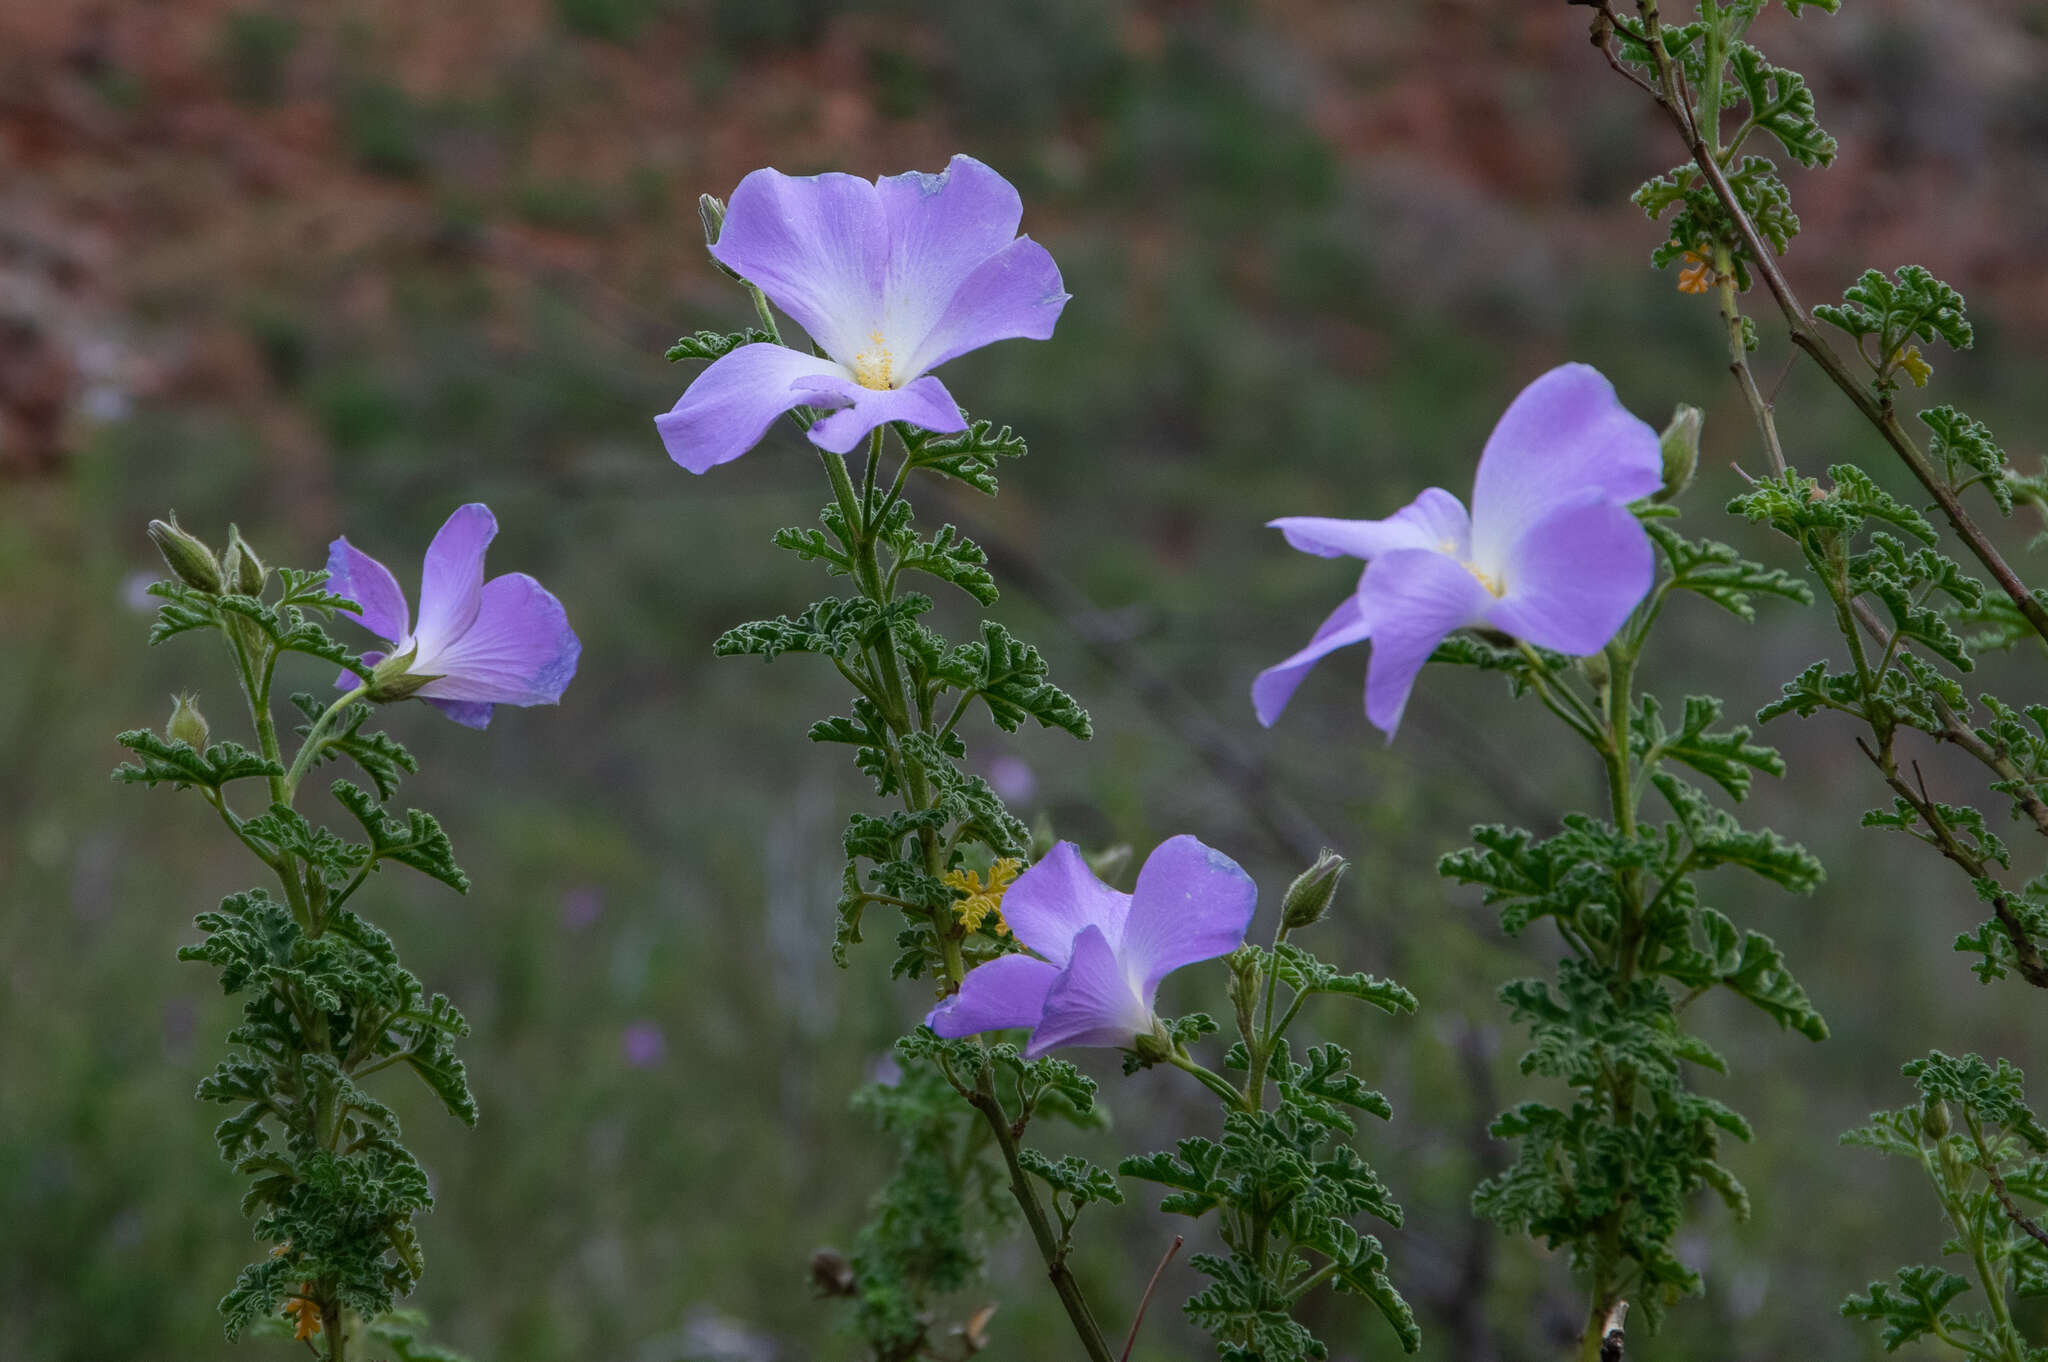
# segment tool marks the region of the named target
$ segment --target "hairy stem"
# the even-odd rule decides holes
[[[985,1063],[978,1074],[969,1101],[983,1116],[1008,1169],[1011,1188],[1045,1262],[1051,1282],[1091,1362],[1111,1362],[1114,1355],[1066,1263],[1064,1250],[1020,1162],[1018,1142],[1009,1118],[995,1092],[990,1068]]]
[[[1692,119],[1682,92],[1682,76],[1663,44],[1657,0],[1637,0],[1650,54],[1658,72],[1657,102],[1672,121],[1698,169],[1734,225],[1751,262],[1783,314],[1792,342],[1810,356],[1867,420],[1936,503],[1959,538],[2039,635],[2048,640],[2048,610],[1983,532],[1893,413],[1889,400],[1873,390],[1837,355],[1778,267],[1772,249],[1746,211],[1724,173],[1718,157]],[[1702,97],[1711,104],[1716,92],[1706,92]]]

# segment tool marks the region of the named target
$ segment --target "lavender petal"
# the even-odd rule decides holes
[[[810,428],[809,439],[820,447],[842,454],[852,451],[877,427],[898,420],[928,431],[947,433],[965,429],[967,423],[959,407],[938,378],[927,374],[901,389],[870,389],[838,379],[800,379],[797,385],[800,394],[816,392],[831,398],[848,398],[851,403],[824,417]]]
[[[906,328],[905,341],[912,346],[905,362],[905,373],[922,374],[962,354],[1003,339],[1049,339],[1068,299],[1058,267],[1042,245],[1022,236],[986,260],[958,286],[926,333],[913,339]]]
[[[1365,617],[1372,630],[1372,650],[1368,665],[1365,704],[1368,719],[1392,739],[1417,676],[1433,650],[1455,629],[1483,622],[1494,598],[1463,563],[1446,555],[1426,550],[1399,550],[1382,556],[1368,569],[1359,594]]]
[[[1488,440],[1477,471],[1472,502],[1472,557],[1485,571],[1497,571],[1511,547],[1550,510],[1595,488],[1609,500],[1625,503],[1652,494],[1662,485],[1662,459],[1657,432],[1622,407],[1609,380],[1584,364],[1566,364],[1537,378],[1511,403]]]
[[[732,195],[718,242],[710,249],[715,258],[760,288],[834,358],[846,364],[867,345],[870,331],[884,320],[890,253],[884,210],[876,184],[842,172],[795,178],[769,168],[748,174]]]
[[[357,549],[343,537],[332,541],[326,567],[329,574],[327,589],[356,603],[362,609],[354,620],[375,635],[393,644],[410,634],[410,616],[406,599],[397,581],[382,563]]]
[[[439,653],[447,643],[463,634],[475,620],[480,606],[485,552],[498,531],[494,515],[482,503],[471,503],[458,508],[436,534],[425,555],[420,596],[418,626],[414,636],[419,642],[422,656]]]
[[[1336,608],[1320,627],[1307,646],[1283,661],[1262,671],[1253,682],[1252,697],[1259,723],[1269,728],[1276,721],[1307,674],[1320,659],[1336,649],[1365,640],[1372,632],[1364,620],[1359,597],[1355,592]]]
[[[487,702],[441,699],[423,694],[420,698],[452,720],[466,727],[478,730],[487,728],[493,713],[494,705]]]
[[[833,362],[781,346],[758,342],[735,349],[702,371],[669,412],[655,418],[655,424],[671,459],[684,468],[698,475],[741,456],[756,446],[778,416],[799,404],[836,405],[843,400],[815,390],[798,391],[792,386],[802,380],[833,380],[832,392],[854,386],[845,370]]]
[[[967,972],[958,993],[938,1004],[925,1020],[940,1037],[955,1038],[992,1030],[1035,1027],[1039,1021],[1048,991],[1059,972],[1058,967],[1032,956],[1017,954],[995,958]]]
[[[1069,964],[1050,985],[1038,1025],[1023,1053],[1033,1059],[1056,1047],[1065,1045],[1130,1047],[1136,1036],[1152,1029],[1151,1008],[1142,1000],[1102,928],[1090,925],[1074,939]]]
[[[555,703],[575,673],[581,643],[570,628],[561,602],[530,576],[516,572],[497,577],[480,589],[480,606],[468,631],[430,654],[423,649],[413,671],[438,677],[417,691],[422,698],[524,705]]]
[[[1281,529],[1291,547],[1323,557],[1350,556],[1370,560],[1379,554],[1405,548],[1434,549],[1464,557],[1469,542],[1470,520],[1463,506],[1453,494],[1440,488],[1428,488],[1406,507],[1382,520],[1350,520],[1316,517],[1287,517],[1268,522],[1269,527]]]
[[[1165,841],[1148,857],[1138,876],[1119,954],[1148,1010],[1161,980],[1176,968],[1224,955],[1241,945],[1257,904],[1257,886],[1234,860],[1185,833]]]
[[[1096,877],[1073,843],[1062,841],[1016,879],[1005,892],[1002,907],[1004,917],[1016,939],[1047,960],[1062,968],[1068,963],[1076,936],[1092,925],[1101,928],[1112,942],[1121,942],[1131,897],[1109,887]]]
[[[1510,551],[1502,576],[1504,596],[1488,610],[1488,620],[1496,627],[1543,648],[1573,655],[1590,655],[1605,646],[1652,587],[1655,574],[1654,551],[1646,531],[1626,507],[1614,501],[1589,498],[1580,504],[1562,506],[1531,527]]]

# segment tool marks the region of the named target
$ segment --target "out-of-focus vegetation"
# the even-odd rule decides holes
[[[49,0],[0,13],[0,697],[0,1228],[0,1357],[225,1359],[212,1302],[253,1247],[191,1091],[232,1008],[173,955],[197,913],[245,878],[189,802],[116,790],[114,730],[163,721],[172,689],[227,690],[204,653],[145,647],[138,586],[158,569],[141,524],[169,507],[211,538],[232,519],[271,561],[315,562],[337,532],[380,555],[423,540],[457,502],[488,500],[505,526],[492,563],[536,573],[566,601],[586,652],[561,711],[502,711],[483,741],[423,709],[395,716],[476,885],[460,903],[392,878],[379,910],[417,970],[477,1024],[466,1052],[484,1120],[463,1132],[418,1097],[403,1114],[437,1185],[423,1304],[446,1341],[487,1359],[803,1359],[841,1355],[838,1304],[805,1298],[811,1250],[848,1241],[891,1151],[847,1097],[926,999],[885,979],[885,951],[828,960],[839,822],[866,792],[802,739],[800,720],[843,699],[818,668],[711,660],[722,627],[802,602],[811,583],[766,538],[814,513],[815,463],[785,428],[746,461],[695,480],[665,460],[649,423],[688,379],[658,357],[676,333],[743,320],[744,301],[705,265],[693,203],[759,165],[888,173],[971,151],[1012,177],[1075,295],[1053,343],[995,346],[947,369],[953,392],[1031,439],[999,503],[928,505],[1002,548],[1005,617],[1043,641],[1100,735],[983,739],[1012,805],[1091,845],[1194,832],[1252,868],[1272,900],[1322,838],[1356,858],[1326,953],[1397,975],[1422,997],[1415,1024],[1338,1036],[1398,1108],[1374,1156],[1411,1218],[1387,1243],[1434,1358],[1548,1357],[1578,1323],[1562,1265],[1472,1219],[1468,1192],[1502,1157],[1483,1125],[1525,1090],[1492,989],[1548,944],[1513,940],[1432,870],[1475,820],[1549,821],[1598,797],[1594,771],[1478,675],[1428,675],[1397,744],[1384,749],[1358,713],[1359,657],[1324,665],[1271,735],[1251,720],[1248,679],[1306,638],[1347,571],[1287,552],[1260,523],[1277,514],[1383,515],[1432,482],[1461,488],[1493,416],[1530,375],[1565,357],[1598,364],[1653,423],[1684,399],[1710,412],[1691,524],[1767,557],[1774,546],[1716,511],[1757,457],[1710,312],[1645,264],[1656,235],[1625,195],[1670,158],[1650,115],[1584,44],[1582,9],[1496,0],[1412,6],[742,0],[106,4]],[[1816,1047],[1711,999],[1703,1021],[1763,1138],[1727,1156],[1757,1201],[1746,1224],[1707,1209],[1683,1249],[1710,1282],[1651,1346],[1660,1359],[1868,1355],[1877,1345],[1834,1306],[1941,1235],[1939,1209],[1913,1169],[1837,1148],[1836,1134],[1912,1097],[1896,1066],[1932,1046],[2033,1060],[2041,1031],[2020,988],[1980,988],[1948,942],[1982,915],[1934,860],[1855,824],[1879,798],[1842,730],[1819,722],[1780,733],[1792,774],[1754,798],[1756,816],[1821,853],[1831,879],[1810,903],[1712,886],[1779,942],[1835,1033]],[[2048,5],[1948,9],[1866,0],[1771,40],[1812,79],[1843,159],[1799,192],[1807,229],[1789,272],[1811,297],[1837,293],[1849,261],[1923,262],[1972,297],[1980,344],[1941,378],[2031,468],[2048,412],[2036,371],[2048,326]],[[1768,700],[1819,627],[1783,607],[1749,630],[1700,607],[1674,617],[1654,686],[1701,675],[1736,706]],[[1080,1266],[1115,1333],[1176,1228],[1133,1202],[1096,1220]],[[1063,1325],[1028,1253],[1006,1246],[966,1306],[999,1299],[989,1357],[1047,1357]],[[1816,376],[1767,344],[1761,359],[1795,463],[1868,439]],[[1097,1061],[1125,1148],[1204,1112],[1167,1074],[1125,1080]],[[1369,1309],[1340,1304],[1313,1324],[1348,1359],[1385,1348]],[[1155,1308],[1136,1356],[1162,1362],[1206,1351],[1170,1308]],[[1941,77],[1872,97],[1908,51]],[[1925,210],[1877,214],[1873,195],[1910,180]],[[2007,695],[2039,694],[2036,658],[2001,678]]]

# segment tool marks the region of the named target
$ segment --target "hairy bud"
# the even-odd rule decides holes
[[[173,696],[174,708],[165,728],[167,737],[176,742],[182,742],[197,752],[203,752],[208,744],[210,733],[209,725],[196,704],[196,697],[190,693],[180,693]]]
[[[1171,1055],[1171,1048],[1166,1039],[1155,1032],[1135,1035],[1132,1047],[1141,1062],[1148,1065],[1163,1062]]]
[[[1326,915],[1349,864],[1347,859],[1325,847],[1320,852],[1315,862],[1292,882],[1285,894],[1282,907],[1282,925],[1290,930],[1311,926]]]
[[[1946,1137],[1952,1128],[1949,1110],[1945,1101],[1931,1095],[1923,1099],[1921,1114],[1921,1127],[1929,1138],[1937,1141]]]
[[[432,675],[415,675],[409,671],[417,656],[417,647],[401,655],[387,656],[374,666],[366,697],[375,703],[388,703],[410,698],[426,684],[438,678]]]
[[[698,209],[707,247],[716,244],[720,236],[727,209],[724,202],[711,194],[700,194],[698,201]]]
[[[221,556],[221,570],[224,582],[228,588],[242,595],[261,596],[268,570],[255,553],[239,535],[238,527],[231,524],[228,542]]]
[[[220,593],[223,583],[221,570],[211,550],[201,540],[179,527],[174,512],[169,520],[153,520],[148,523],[147,532],[174,576],[187,585],[203,592]]]
[[[1657,502],[1672,502],[1689,487],[1697,471],[1704,414],[1700,408],[1679,403],[1670,422],[1660,436],[1664,485],[1651,499]]]

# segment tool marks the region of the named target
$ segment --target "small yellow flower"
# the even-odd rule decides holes
[[[1924,388],[1933,372],[1932,366],[1925,359],[1918,347],[1910,347],[1900,352],[1896,357],[1897,362],[1909,377],[1916,388]]]
[[[1707,293],[1719,279],[1704,252],[1688,250],[1681,256],[1681,267],[1677,286],[1680,292],[1697,295]]]
[[[321,1307],[303,1294],[289,1298],[282,1313],[296,1318],[295,1341],[308,1341],[322,1331]],[[312,1288],[311,1283],[302,1283],[301,1292],[309,1292]]]
[[[1001,914],[1001,903],[1007,889],[1022,870],[1022,862],[1014,858],[1000,858],[989,868],[985,880],[977,872],[957,870],[946,873],[942,882],[962,895],[954,906],[961,922],[969,931],[986,931],[989,935],[1008,936],[1009,929]]]

